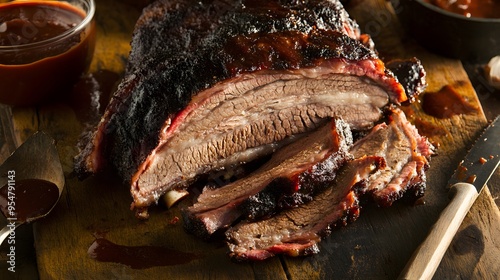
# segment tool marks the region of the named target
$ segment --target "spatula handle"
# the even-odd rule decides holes
[[[453,238],[458,230],[463,220],[471,207],[478,196],[477,190],[473,185],[466,183],[457,183],[451,187],[450,192],[452,196],[451,201],[443,211],[435,224],[434,224],[425,240],[417,249],[401,273],[398,279],[408,279],[415,280],[432,279],[433,276]]]

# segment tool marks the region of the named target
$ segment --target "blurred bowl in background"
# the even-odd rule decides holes
[[[34,105],[69,90],[72,86],[89,67],[93,55],[95,44],[95,23],[93,19],[95,11],[95,5],[94,0],[71,0],[63,1],[30,0],[26,1],[16,1],[0,4],[0,103],[11,105]]]
[[[491,58],[500,54],[500,18],[469,17],[446,10],[421,0],[390,0],[395,12],[408,35],[412,37],[421,45],[431,51],[444,56],[465,60],[476,63],[482,63],[486,62]]]

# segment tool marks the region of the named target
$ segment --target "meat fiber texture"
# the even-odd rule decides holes
[[[352,158],[337,171],[333,181],[324,181],[328,186],[325,190],[316,195],[311,201],[289,210],[285,210],[270,218],[254,222],[244,221],[230,228],[226,233],[227,241],[232,257],[239,260],[262,260],[278,254],[285,254],[293,256],[309,255],[319,252],[318,244],[325,235],[329,234],[334,226],[342,226],[357,219],[360,214],[360,201],[371,201],[365,197],[371,198],[381,206],[389,206],[395,201],[406,195],[415,199],[423,195],[426,179],[424,171],[428,166],[430,158],[434,153],[434,148],[425,137],[420,136],[415,127],[408,122],[403,112],[399,110],[393,110],[390,115],[387,123],[382,123],[373,128],[369,134],[356,142],[350,150]]]
[[[77,156],[75,170],[81,176],[113,169],[129,186],[133,201],[133,206],[141,217],[148,217],[143,210],[156,202],[163,193],[176,188],[185,188],[201,174],[250,161],[272,152],[301,135],[317,128],[328,118],[340,117],[354,129],[370,129],[383,115],[383,110],[392,104],[398,105],[409,100],[397,78],[387,69],[371,47],[369,36],[361,34],[357,24],[350,18],[339,1],[220,1],[160,0],[145,8],[135,27],[129,61],[125,75],[96,128],[84,136],[81,142],[81,153]]]
[[[205,188],[194,205],[183,211],[184,224],[188,230],[203,238],[208,238],[216,231],[230,226],[241,216],[255,220],[263,217],[270,216],[282,208],[295,206],[311,199],[311,195],[317,191],[318,186],[313,186],[314,182],[325,185],[334,178],[335,172],[348,158],[348,150],[353,140],[349,126],[340,119],[336,119],[314,132],[280,149],[274,153],[270,160],[257,170],[245,177],[232,183],[216,188]],[[286,204],[285,207],[276,204]]]

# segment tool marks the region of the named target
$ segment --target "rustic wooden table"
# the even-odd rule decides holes
[[[80,182],[72,172],[72,159],[77,152],[76,145],[79,136],[88,122],[102,112],[112,86],[124,69],[129,49],[129,43],[134,24],[147,0],[137,1],[97,0],[98,40],[94,60],[90,70],[91,76],[84,77],[76,90],[63,100],[31,108],[0,106],[1,134],[0,161],[36,130],[42,130],[55,137],[67,180],[66,187],[60,202],[48,218],[19,228],[16,232],[16,274],[7,271],[7,245],[0,246],[0,279],[164,279],[395,279],[415,249],[424,238],[448,201],[446,182],[463,156],[489,120],[500,113],[500,92],[489,87],[482,76],[480,65],[469,64],[431,54],[414,43],[400,28],[391,7],[385,0],[352,0],[347,10],[358,22],[364,32],[371,34],[383,59],[419,57],[428,71],[428,92],[434,92],[446,85],[452,85],[468,103],[477,108],[474,112],[445,119],[437,119],[425,114],[417,103],[406,109],[410,120],[424,129],[422,133],[439,145],[439,155],[433,158],[428,174],[428,188],[423,205],[413,206],[401,202],[385,210],[370,206],[363,208],[358,221],[333,233],[321,243],[321,254],[305,258],[276,257],[265,262],[236,264],[230,261],[221,242],[203,242],[183,231],[182,223],[171,223],[180,216],[177,208],[170,209],[156,208],[147,222],[138,221],[128,209],[131,200],[127,188],[111,176],[97,176]],[[497,171],[489,185],[477,200],[458,232],[437,271],[435,279],[500,279],[500,210],[500,171]],[[95,238],[95,234],[106,234],[107,239],[121,245],[132,246],[142,245],[162,247],[201,254],[201,258],[183,265],[134,269],[117,263],[97,262],[88,256],[87,251]],[[92,88],[95,81],[101,88]]]

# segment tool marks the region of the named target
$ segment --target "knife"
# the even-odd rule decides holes
[[[451,186],[450,191],[451,200],[431,229],[427,237],[414,253],[397,279],[431,279],[440,263],[442,258],[466,215],[476,199],[488,181],[499,165],[500,159],[500,116],[497,116],[495,120],[489,125],[469,151],[466,157],[460,164],[448,182],[448,186]]]

